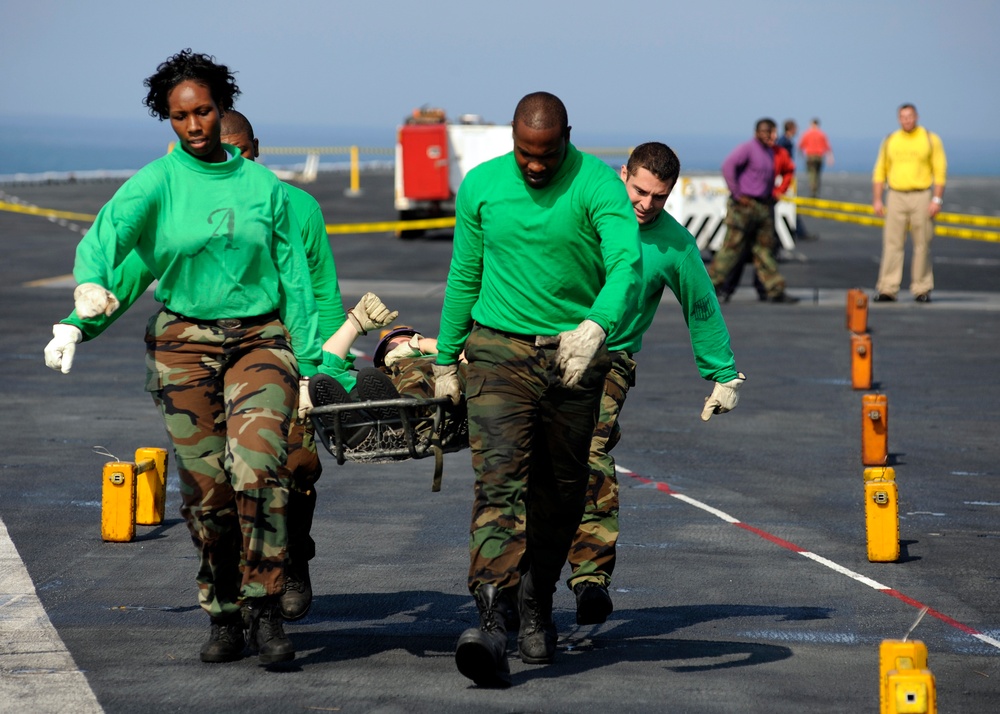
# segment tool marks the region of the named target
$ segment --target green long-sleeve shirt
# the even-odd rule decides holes
[[[342,324],[345,318],[334,259],[330,248],[324,219],[319,203],[306,191],[286,183],[292,226],[292,235],[301,235],[309,270],[309,276],[318,309],[320,336],[325,339],[334,333]],[[120,300],[120,307],[110,316],[101,315],[85,319],[79,318],[75,311],[60,322],[73,325],[80,329],[85,341],[96,338],[132,306],[152,283],[155,278],[134,249],[115,270],[112,285],[107,287]]]
[[[584,319],[592,320],[611,333],[637,297],[641,271],[637,223],[623,184],[606,163],[582,153],[570,144],[564,161],[550,183],[541,189],[526,185],[512,152],[479,165],[465,176],[457,196],[453,255],[448,277],[438,341],[438,364],[455,364],[474,321],[494,329],[521,334],[552,335],[575,328]]]
[[[729,335],[716,295],[693,236],[666,211],[662,211],[654,222],[640,225],[643,277],[637,311],[632,311],[618,329],[609,335],[607,344],[610,351],[624,350],[634,354],[641,349],[643,336],[651,326],[665,288],[669,288],[679,302],[689,333],[696,364],[702,377],[710,381],[724,382],[738,377]]]
[[[317,305],[309,279],[309,271],[302,240],[292,237],[301,231],[290,214],[288,192],[269,169],[241,158],[234,147],[225,146],[231,160],[221,163],[206,163],[179,149],[144,167],[123,185],[101,211],[78,247],[74,275],[78,283],[94,282],[114,291],[116,272],[133,251],[149,273],[121,291],[134,302],[148,284],[148,276],[158,279],[155,297],[173,312],[201,320],[262,315],[277,309],[288,328],[302,375],[312,376],[321,360]],[[132,271],[136,264],[130,260],[123,270]]]

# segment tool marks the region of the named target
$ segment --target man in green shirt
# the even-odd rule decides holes
[[[632,357],[642,349],[642,338],[653,322],[665,288],[669,288],[679,303],[688,329],[697,368],[702,377],[716,384],[701,413],[706,422],[714,413],[724,413],[735,407],[744,376],[737,371],[728,333],[710,277],[706,270],[694,237],[663,208],[679,177],[680,163],[675,153],[663,143],[651,142],[636,146],[621,172],[640,230],[643,277],[638,306],[606,340],[613,364],[606,379],[600,415],[590,448],[590,480],[585,511],[568,558],[573,571],[567,583],[576,595],[578,625],[603,623],[614,608],[608,590],[616,558],[616,546],[619,530],[619,487],[611,450],[621,438],[618,418],[629,389],[636,382],[636,363]]]
[[[638,228],[625,188],[605,163],[573,147],[565,107],[556,96],[540,91],[521,98],[513,116],[513,152],[481,164],[467,174],[457,194],[454,246],[441,320],[434,394],[460,400],[457,359],[463,348],[468,362],[466,389],[471,449],[476,481],[471,528],[469,586],[479,608],[480,627],[466,630],[459,639],[455,655],[458,670],[481,686],[509,686],[506,621],[509,598],[518,581],[519,653],[525,663],[542,664],[553,660],[557,636],[552,617],[552,596],[583,511],[588,474],[588,454],[608,364],[605,336],[615,333],[637,300],[641,271]],[[524,558],[513,547],[524,530]]]

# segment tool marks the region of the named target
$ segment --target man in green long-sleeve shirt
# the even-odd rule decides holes
[[[630,387],[636,383],[635,354],[641,350],[643,336],[653,322],[665,288],[669,288],[680,305],[700,376],[716,383],[712,396],[707,399],[701,416],[706,422],[711,416],[734,408],[744,376],[737,372],[728,332],[712,283],[692,235],[663,208],[679,176],[680,164],[676,154],[662,142],[648,142],[635,147],[621,173],[640,228],[643,274],[642,287],[637,307],[607,340],[612,365],[606,379],[598,425],[591,444],[589,485],[585,511],[568,558],[573,571],[568,582],[577,599],[577,623],[582,625],[603,623],[613,608],[608,588],[615,563],[619,505],[615,462],[610,452],[620,438],[618,419]]]
[[[482,686],[507,686],[510,682],[506,650],[510,595],[518,581],[519,653],[524,663],[541,664],[553,661],[557,632],[552,619],[552,594],[583,512],[589,449],[608,365],[605,337],[616,331],[637,299],[641,270],[638,229],[624,186],[607,165],[572,146],[565,107],[556,96],[539,91],[521,98],[513,117],[514,151],[475,167],[464,179],[457,198],[455,238],[439,333],[435,394],[460,400],[456,363],[463,348],[468,362],[466,389],[473,465],[476,477],[470,544],[469,586],[479,609],[481,625],[460,635],[455,658],[459,671]],[[520,538],[522,513],[525,542],[524,559],[510,545]]]

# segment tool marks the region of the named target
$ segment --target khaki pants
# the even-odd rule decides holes
[[[931,190],[907,192],[894,191],[890,189],[886,200],[885,221],[883,232],[883,249],[876,291],[881,294],[896,296],[901,287],[904,258],[904,245],[908,226],[913,242],[910,291],[915,296],[928,293],[934,288],[930,246],[933,233],[933,223],[928,214],[928,210],[931,199]]]

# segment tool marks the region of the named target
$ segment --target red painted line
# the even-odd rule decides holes
[[[805,552],[805,549],[771,534],[742,522],[733,524],[739,527],[751,532],[775,544],[797,553]]]
[[[983,634],[929,607],[926,613],[962,631],[972,635]],[[925,605],[893,589],[882,591],[918,609],[922,609]]]
[[[781,547],[802,554],[807,550],[760,529],[737,520],[733,524],[762,538]],[[932,608],[928,607],[927,612],[934,617],[951,626],[963,632],[995,645],[996,641],[980,632]],[[676,495],[675,491],[666,483],[643,477],[621,466],[616,466],[618,471],[645,485],[654,484],[658,491],[671,495]],[[925,605],[896,590],[889,588],[873,588],[917,609],[923,609]],[[695,501],[707,507],[702,501]]]

